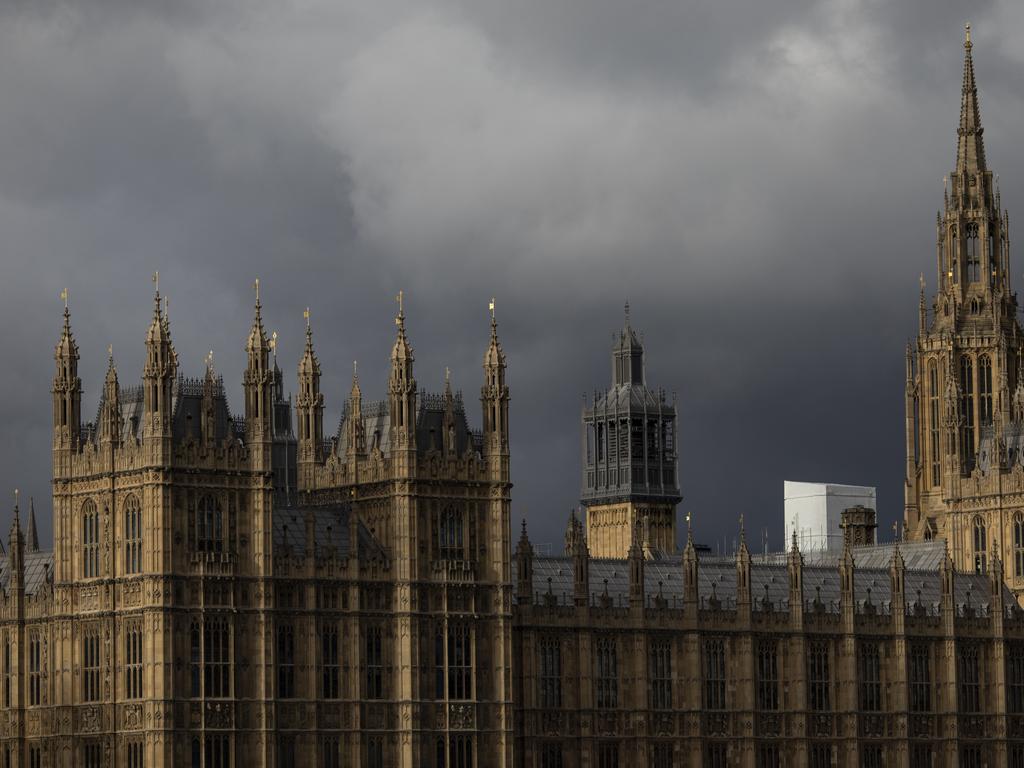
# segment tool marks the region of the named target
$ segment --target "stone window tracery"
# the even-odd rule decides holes
[[[704,708],[710,710],[724,710],[726,706],[726,668],[725,645],[724,640],[717,638],[705,639],[703,648]]]
[[[649,671],[651,708],[655,710],[667,710],[672,708],[672,680],[671,643],[667,640],[655,640],[650,644],[649,655]]]
[[[42,667],[41,663],[42,649],[42,641],[38,634],[34,634],[30,637],[29,644],[29,706],[37,706],[41,704],[41,689]]]
[[[968,273],[968,280],[973,283],[981,281],[981,263],[979,243],[979,236],[978,225],[974,223],[967,224],[965,235],[965,250],[966,262]]]
[[[322,696],[326,699],[337,699],[340,694],[340,666],[338,628],[335,622],[325,622],[321,627]]]
[[[979,648],[977,643],[968,641],[960,644],[957,655],[958,677],[958,695],[959,709],[961,713],[976,713],[981,711],[980,682],[980,671]]]
[[[860,643],[858,659],[860,688],[859,694],[859,705],[861,710],[867,712],[876,712],[881,711],[881,664],[879,643],[867,640]]]
[[[366,689],[365,694],[367,699],[382,699],[384,695],[384,662],[382,629],[378,626],[371,626],[366,628],[364,635],[364,662]]]
[[[932,684],[931,675],[930,650],[927,644],[923,642],[910,643],[908,658],[908,694],[910,712],[918,713],[926,713],[931,711],[931,688]]]
[[[983,427],[992,425],[993,418],[992,364],[989,355],[984,355],[979,358],[978,364],[979,368],[978,374],[979,380],[979,423]]]
[[[1014,577],[1019,578],[1024,577],[1024,514],[1018,512],[1014,514],[1013,523],[1014,568]]]
[[[601,637],[596,640],[595,655],[595,668],[596,704],[599,709],[608,709],[618,707],[618,680],[617,647],[615,639],[611,637]]]
[[[100,653],[100,637],[98,632],[90,631],[82,637],[82,658],[83,702],[94,702],[100,700],[100,670],[101,666]]]
[[[987,572],[987,535],[985,522],[980,516],[976,516],[973,521],[973,540],[974,562],[975,572],[980,574]]]
[[[465,553],[464,522],[464,514],[453,506],[446,506],[440,513],[438,517],[437,537],[438,545],[438,555],[440,560],[466,560]]]
[[[761,639],[757,645],[757,703],[760,711],[776,711],[779,707],[779,695],[778,660],[777,641],[769,639]]]
[[[932,359],[928,364],[929,385],[928,393],[929,409],[929,424],[931,476],[933,486],[939,486],[941,482],[940,426],[940,397],[938,373],[936,360]]]
[[[969,469],[973,463],[974,451],[974,427],[975,423],[974,404],[974,387],[973,362],[969,356],[963,355],[960,361],[960,377],[961,395],[960,402],[961,432],[961,449],[965,467]]]
[[[277,627],[277,675],[278,681],[277,690],[278,698],[293,698],[295,694],[295,656],[294,629],[291,624],[282,624]]]
[[[207,494],[200,499],[197,512],[196,523],[197,528],[196,535],[196,541],[197,549],[201,552],[208,552],[219,553],[223,551],[223,517],[220,502],[212,495]]]
[[[140,572],[142,567],[142,518],[141,507],[137,497],[133,494],[126,499],[124,506],[124,573],[129,574],[136,574]]]
[[[99,576],[99,516],[96,505],[92,500],[87,500],[82,506],[82,572],[83,578],[94,578]]]
[[[831,681],[829,663],[829,647],[826,641],[816,641],[809,645],[807,657],[808,671],[808,703],[811,711],[828,711],[831,707]]]
[[[136,626],[128,628],[125,633],[124,678],[125,699],[139,699],[143,697],[142,654],[143,640],[141,628]]]
[[[539,659],[540,707],[547,709],[556,709],[561,707],[562,703],[561,670],[561,651],[560,644],[557,638],[543,639],[539,644]]]

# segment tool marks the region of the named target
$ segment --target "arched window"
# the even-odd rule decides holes
[[[939,486],[941,482],[940,437],[940,397],[937,364],[935,360],[930,360],[928,368],[928,376],[929,426],[931,477],[933,486]]]
[[[190,628],[190,676],[191,698],[199,698],[201,695],[201,634],[198,622],[193,621]]]
[[[984,355],[979,358],[978,364],[979,424],[983,427],[992,425],[993,415],[992,374],[992,364],[989,356]]]
[[[99,576],[99,518],[97,508],[93,501],[87,499],[82,508],[82,572],[83,578],[94,578]]]
[[[974,426],[975,422],[974,411],[974,388],[973,363],[969,356],[963,355],[960,362],[960,380],[961,392],[960,413],[962,425],[961,430],[961,450],[965,466],[969,469],[973,463],[974,451]]]
[[[973,531],[974,565],[976,573],[985,573],[987,570],[987,544],[986,527],[982,518],[979,516],[974,518],[973,525]]]
[[[135,574],[141,571],[142,538],[141,509],[138,499],[135,495],[129,495],[124,504],[124,573],[129,574]]]
[[[463,516],[461,512],[452,507],[448,507],[440,513],[438,531],[438,550],[439,558],[443,560],[461,560],[465,559]]]
[[[973,283],[981,281],[981,266],[978,225],[975,223],[971,223],[966,227],[965,242],[965,247],[966,263],[968,274],[968,281]]]
[[[196,540],[198,550],[202,552],[213,552],[218,553],[223,551],[223,523],[220,503],[211,494],[201,497],[196,518]]]
[[[954,225],[950,230],[949,241],[949,275],[952,279],[953,283],[959,283],[959,242],[957,229]]]
[[[1019,578],[1024,577],[1024,515],[1019,512],[1014,515],[1013,525],[1014,565],[1014,577]]]
[[[1000,255],[996,250],[994,237],[991,226],[988,227],[987,247],[987,251],[989,263],[990,275],[990,282],[994,284],[997,273],[1000,266]]]

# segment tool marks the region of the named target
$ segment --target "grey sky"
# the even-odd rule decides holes
[[[647,341],[649,382],[679,392],[683,499],[703,540],[732,539],[739,514],[780,544],[783,479],[878,484],[883,526],[902,513],[904,342],[916,331],[917,273],[934,285],[934,216],[954,155],[962,61],[963,4],[916,0],[885,3],[832,0],[725,1],[481,0],[230,2],[16,2],[0,5],[0,264],[0,485],[36,495],[42,533],[49,539],[49,388],[63,286],[70,288],[74,328],[81,349],[86,416],[92,419],[111,342],[123,384],[138,378],[151,303],[150,273],[159,268],[183,372],[196,375],[211,348],[239,410],[244,341],[251,318],[252,280],[261,277],[267,324],[280,333],[280,361],[293,387],[306,305],[310,305],[332,428],[357,358],[366,398],[382,396],[393,329],[394,293],[403,288],[420,388],[439,390],[448,365],[479,423],[476,401],[487,334],[487,299],[495,295],[512,390],[514,510],[528,515],[534,540],[560,542],[566,513],[579,496],[579,398],[609,380],[608,349],[626,298]],[[1024,158],[1016,151],[1024,118],[1024,5],[986,0],[970,4],[986,146],[1011,214],[1024,204]]]

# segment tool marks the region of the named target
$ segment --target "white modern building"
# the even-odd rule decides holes
[[[795,530],[801,551],[842,551],[843,534],[840,526],[842,510],[859,505],[876,510],[876,489],[872,487],[837,484],[784,481],[784,513],[786,536],[785,545],[787,549]]]

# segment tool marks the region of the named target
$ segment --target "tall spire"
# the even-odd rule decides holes
[[[77,447],[81,428],[80,411],[82,387],[78,372],[79,351],[71,329],[68,302],[68,292],[66,288],[60,294],[64,303],[62,332],[54,353],[55,371],[52,385],[53,407],[53,449],[65,449]],[[55,478],[64,470],[63,459],[58,460],[55,455]]]
[[[39,546],[36,519],[34,509],[34,498],[30,497],[30,512],[28,525],[27,540],[28,551],[33,552],[39,552]]]
[[[108,348],[108,368],[105,379],[99,428],[100,440],[115,446],[119,441],[121,429],[121,412],[119,400],[119,386],[116,367],[113,356],[112,345]]]
[[[963,75],[961,111],[958,132],[958,144],[956,168],[958,173],[978,174],[987,171],[984,151],[983,134],[972,54],[971,27],[969,23],[965,27],[965,40],[964,45],[965,53]]]
[[[323,431],[322,427],[324,399],[320,389],[320,364],[314,351],[309,308],[304,309],[304,317],[306,325],[306,339],[304,352],[298,367],[298,393],[296,403],[298,430],[298,463],[299,487],[305,489],[312,487],[315,469],[321,454],[323,439]]]

